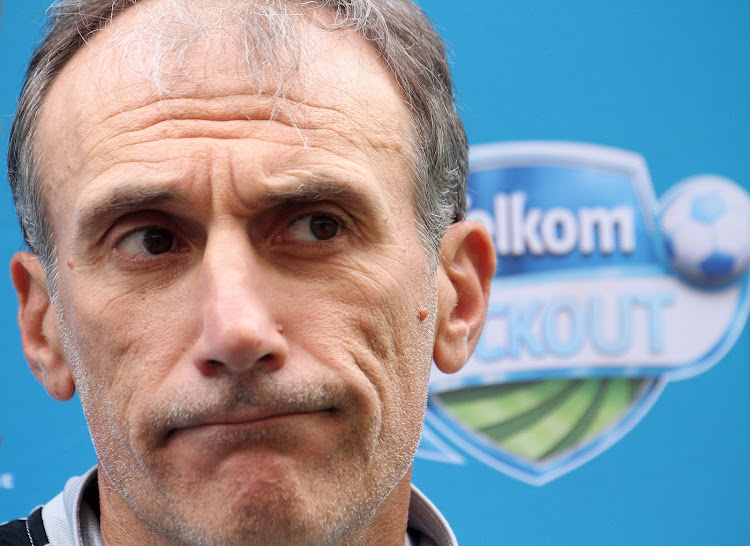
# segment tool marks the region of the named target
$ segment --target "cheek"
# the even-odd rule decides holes
[[[349,378],[367,407],[367,411],[378,415],[384,426],[393,421],[422,423],[434,336],[436,292],[426,274],[412,275],[392,269],[362,272],[358,269],[350,269],[335,281],[316,288],[315,296],[304,303],[298,298],[289,311],[294,317],[292,328],[285,331],[298,350],[308,352],[312,359],[329,367],[337,367],[336,373]],[[425,319],[420,318],[421,309],[429,312]]]
[[[185,308],[187,298],[166,293],[157,298],[135,292],[120,294],[111,289],[99,291],[94,290],[71,292],[86,294],[68,306],[63,318],[67,332],[66,351],[75,363],[77,385],[85,408],[105,407],[102,419],[109,419],[108,414],[116,414],[123,427],[135,419],[139,408],[132,404],[136,400],[140,406],[146,406],[158,397],[159,387],[189,345],[189,339],[196,334]]]
[[[83,351],[88,353],[84,361],[90,365],[95,365],[104,382],[103,387],[113,389],[132,380],[154,376],[167,372],[170,365],[180,353],[192,329],[184,313],[178,305],[158,305],[123,299],[103,307],[91,306],[91,312],[79,312],[73,325]]]

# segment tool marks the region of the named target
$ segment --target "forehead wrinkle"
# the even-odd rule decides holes
[[[126,111],[120,110],[99,120],[82,124],[92,126],[92,129],[113,124],[123,129],[116,136],[134,133],[170,122],[236,122],[253,121],[276,122],[298,130],[317,130],[336,123],[339,119],[344,119],[357,128],[359,133],[371,140],[372,127],[368,127],[366,131],[356,123],[351,110],[310,100],[297,100],[290,98],[268,97],[261,94],[232,94],[234,95],[162,99],[132,108]],[[386,142],[392,142],[394,130],[407,129],[395,121],[399,116],[375,115],[366,102],[359,101],[350,94],[340,90],[342,95],[346,95],[367,114],[367,118],[361,121],[374,121],[376,126],[382,130],[374,132]],[[153,110],[153,115],[139,115],[144,111]],[[124,121],[118,121],[124,116]]]
[[[367,130],[354,123],[350,112],[347,112],[346,107],[331,105],[317,105],[308,100],[305,105],[320,111],[326,111],[334,113],[340,118],[350,121],[357,129],[356,134],[361,137],[361,141],[355,138],[349,138],[340,131],[335,131],[355,146],[359,146],[363,140],[373,149],[393,149],[401,154],[411,148],[412,140],[408,124],[398,123],[399,115],[377,115],[377,109],[370,109],[368,104],[360,101],[348,93],[344,93],[357,103],[365,117],[360,121],[373,123],[380,131],[373,131],[373,126],[368,126]],[[328,124],[332,125],[336,122],[333,120],[315,128],[324,130]],[[394,134],[401,136],[407,136],[410,138],[394,138]],[[395,114],[398,112],[391,111],[390,114]]]
[[[96,134],[104,133],[103,137],[92,144],[84,145],[86,149],[81,162],[89,167],[105,162],[104,171],[111,161],[122,161],[129,148],[151,143],[164,143],[170,140],[189,139],[251,140],[261,136],[265,140],[283,144],[317,148],[339,155],[345,150],[336,146],[340,138],[351,144],[353,151],[373,152],[390,148],[400,155],[408,152],[408,139],[386,138],[394,133],[395,128],[388,132],[370,134],[366,131],[349,126],[342,127],[337,121],[346,117],[344,111],[334,108],[304,104],[305,108],[323,114],[314,116],[322,121],[300,125],[290,116],[272,116],[267,108],[256,108],[254,117],[249,120],[247,115],[233,115],[216,111],[205,117],[190,117],[186,111],[175,117],[156,115],[139,127],[132,128],[127,118],[118,124],[124,129],[114,135],[100,127]],[[286,126],[292,133],[275,134],[264,129],[277,124]],[[332,119],[325,112],[334,112],[337,119]],[[310,114],[303,116],[310,122]],[[334,135],[333,140],[325,135]]]
[[[134,139],[127,144],[136,144],[158,138],[169,133],[162,128],[172,122],[197,122],[201,121],[212,122],[250,121],[252,115],[255,120],[266,121],[270,120],[270,113],[264,105],[247,106],[230,110],[220,104],[228,97],[204,98],[168,98],[142,104],[125,110],[121,109],[97,119],[86,121],[80,124],[87,134],[81,140],[84,147],[89,149],[85,152],[84,161],[88,161],[90,156],[94,156],[100,147],[113,140],[144,134],[152,138]],[[177,107],[165,109],[163,105],[177,103]],[[200,118],[196,116],[196,104],[200,104]],[[117,144],[114,149],[118,149],[123,144]],[[189,103],[192,107],[186,108]]]
[[[157,183],[160,187],[172,189],[181,187],[181,182],[188,174],[188,170],[182,162],[183,157],[158,158],[148,159],[137,157],[131,158],[123,157],[117,161],[107,163],[98,170],[94,168],[98,164],[88,163],[85,170],[88,188],[82,193],[96,195],[99,191],[97,187],[105,187],[113,181],[125,180],[126,185],[129,179],[142,181],[143,187],[152,186]],[[166,165],[171,169],[165,176],[160,174],[160,170]],[[196,157],[192,154],[191,158],[194,165]]]
[[[275,171],[291,164],[298,168],[309,167],[327,169],[326,156],[315,156],[310,153],[318,150],[327,155],[347,160],[347,168],[363,177],[362,156],[368,157],[368,151],[357,148],[343,150],[328,138],[308,138],[306,142],[292,141],[281,136],[259,135],[246,136],[206,137],[204,130],[200,134],[169,138],[155,138],[111,147],[111,152],[96,154],[86,162],[83,172],[88,183],[95,183],[99,179],[118,178],[117,174],[108,177],[108,172],[130,165],[158,173],[164,169],[171,170],[175,183],[193,168],[199,163],[208,163],[201,168],[211,170],[210,164],[214,158],[218,159],[228,154],[235,166],[244,169],[246,165],[268,171],[265,175],[274,178]],[[276,145],[281,147],[270,157],[258,157],[245,153],[245,147],[250,146],[253,141],[262,146]],[[238,145],[230,151],[214,145],[217,140],[233,141]],[[176,148],[169,143],[183,141],[176,154],[172,153]],[[163,148],[169,148],[167,155],[159,155]],[[316,132],[328,131],[319,128]],[[344,139],[337,131],[337,137]]]

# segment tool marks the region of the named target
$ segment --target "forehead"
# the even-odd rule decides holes
[[[283,137],[304,145],[339,146],[343,153],[357,151],[363,161],[386,150],[402,158],[401,170],[411,165],[411,125],[404,97],[395,80],[372,46],[362,37],[352,32],[323,30],[303,17],[294,17],[291,38],[269,47],[267,22],[237,19],[236,24],[250,23],[251,30],[226,24],[211,30],[211,3],[195,3],[206,8],[206,25],[196,24],[192,34],[179,21],[170,27],[170,2],[147,2],[125,11],[89,41],[67,64],[51,88],[41,114],[37,142],[42,152],[41,172],[47,201],[55,201],[66,180],[97,177],[126,154],[130,147],[179,136],[201,136],[223,138],[227,130],[235,137],[253,138],[272,125],[288,129]],[[200,124],[192,135],[186,126]],[[255,31],[260,37],[242,39]],[[159,25],[167,31],[159,36]]]

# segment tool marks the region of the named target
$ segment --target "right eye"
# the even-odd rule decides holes
[[[152,226],[137,229],[124,236],[118,243],[116,248],[122,252],[133,257],[143,257],[159,255],[177,250],[177,238],[171,230],[162,227]]]

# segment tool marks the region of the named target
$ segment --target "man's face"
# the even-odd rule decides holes
[[[39,139],[44,151],[44,192],[58,248],[59,270],[57,310],[65,352],[77,385],[100,462],[102,504],[136,515],[149,530],[181,540],[238,543],[302,542],[302,538],[347,537],[396,487],[403,492],[420,431],[435,329],[436,283],[419,240],[408,159],[411,132],[402,94],[372,49],[360,38],[308,28],[303,78],[295,79],[287,97],[276,100],[247,77],[241,57],[214,45],[190,54],[165,96],[122,59],[127,54],[107,43],[107,33],[98,34],[67,66],[51,90],[41,118]],[[119,29],[135,23],[141,15],[132,10],[118,18]]]

